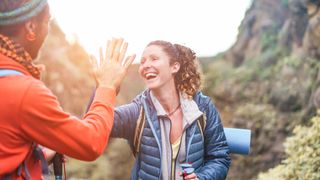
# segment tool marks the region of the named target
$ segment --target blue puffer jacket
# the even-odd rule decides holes
[[[157,180],[162,179],[161,170],[161,144],[160,125],[157,117],[157,113],[150,96],[150,91],[146,90],[135,98],[132,103],[115,108],[115,121],[111,136],[124,138],[128,140],[132,148],[133,145],[134,133],[140,113],[140,108],[144,108],[146,118],[146,122],[142,133],[140,150],[136,157],[133,169],[132,170],[131,179]],[[218,112],[209,97],[205,96],[200,92],[194,96],[194,100],[197,104],[200,111],[204,112],[206,116],[206,127],[204,132],[205,138],[203,139],[200,128],[196,121],[186,129],[186,146],[187,153],[186,158],[187,162],[192,162],[195,172],[200,180],[218,180],[225,179],[231,162],[229,154],[229,150],[224,133]]]

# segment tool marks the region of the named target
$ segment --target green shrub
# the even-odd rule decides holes
[[[283,160],[281,164],[272,169],[265,173],[261,173],[258,177],[259,180],[292,180],[309,179],[311,180],[316,179],[320,179],[320,116],[316,116],[311,121],[313,126],[307,127],[297,126],[294,130],[294,136],[288,138],[284,144],[285,148],[285,152],[287,156],[287,159]]]

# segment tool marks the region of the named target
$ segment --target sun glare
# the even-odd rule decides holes
[[[196,1],[172,0],[164,0],[160,1],[150,0],[115,0],[109,1],[94,0],[88,1],[70,0],[66,1],[62,0],[50,0],[52,14],[55,18],[69,39],[77,38],[89,53],[97,55],[100,46],[105,46],[107,40],[113,37],[122,37],[129,42],[128,54],[136,53],[139,56],[147,43],[153,40],[161,39],[171,41],[171,42],[184,44],[190,47],[200,56],[211,56],[230,47],[236,38],[238,28],[246,10],[251,0],[224,1],[200,0]]]

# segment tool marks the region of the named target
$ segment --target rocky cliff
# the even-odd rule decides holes
[[[249,128],[252,130],[252,147],[250,155],[245,157],[234,155],[228,179],[255,179],[257,174],[277,165],[285,157],[283,143],[286,137],[291,135],[293,128],[298,124],[308,124],[310,118],[316,114],[316,110],[319,106],[320,90],[320,66],[319,55],[320,25],[320,13],[319,9],[320,1],[314,0],[254,0],[251,6],[247,11],[244,19],[239,27],[239,32],[236,43],[227,51],[213,58],[205,70],[206,79],[205,92],[213,97],[221,112],[225,126]]]

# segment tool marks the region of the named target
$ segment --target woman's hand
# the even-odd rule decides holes
[[[184,176],[184,178],[182,179],[187,180],[198,180],[197,175],[194,173]]]
[[[98,67],[98,63],[95,57],[91,63],[92,63],[94,67],[94,74],[96,82],[98,87],[105,87],[114,89],[118,92],[121,84],[127,72],[128,68],[132,63],[135,58],[135,55],[129,56],[127,57],[125,61],[124,60],[125,55],[127,50],[128,43],[123,43],[123,39],[119,39],[113,38],[110,42],[109,40],[107,46],[106,50],[105,55],[104,57],[101,47],[100,50],[100,62],[99,60],[100,65]]]

